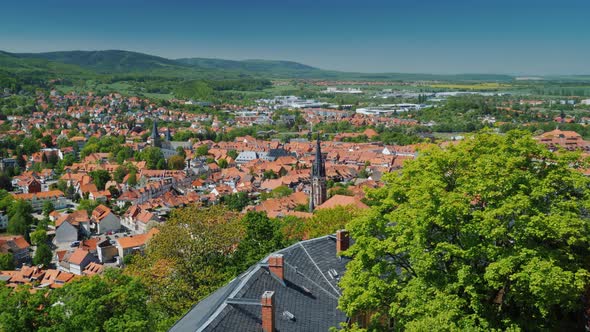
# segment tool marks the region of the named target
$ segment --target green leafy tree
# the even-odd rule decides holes
[[[287,246],[287,241],[281,230],[281,224],[278,220],[269,218],[266,213],[249,211],[241,220],[246,231],[246,235],[240,242],[234,256],[234,267],[240,272],[246,269],[272,252]]]
[[[106,183],[111,180],[111,178],[110,173],[106,170],[97,170],[89,172],[89,174],[92,179],[98,190],[104,190],[105,188]]]
[[[397,329],[411,331],[436,330],[571,330],[580,329],[572,318],[583,309],[582,298],[589,286],[590,226],[587,212],[590,202],[590,180],[571,165],[577,165],[579,156],[568,153],[551,153],[526,133],[514,131],[503,136],[484,132],[446,149],[436,147],[423,151],[417,159],[406,163],[401,173],[392,173],[385,176],[386,186],[369,194],[376,203],[367,215],[355,219],[348,225],[355,242],[347,254],[353,257],[341,282],[343,289],[340,306],[349,316],[368,315],[374,328],[379,328],[379,323],[394,317]]]
[[[0,303],[3,303],[0,307],[0,331],[37,331],[41,327],[48,327],[49,323],[46,316],[42,311],[51,305],[50,299],[47,295],[48,289],[42,289],[36,290],[33,294],[30,290],[30,286],[21,286],[14,289],[4,286],[0,288]]]
[[[231,157],[234,161],[237,158],[238,154],[239,153],[235,150],[229,150],[227,153],[228,156]]]
[[[125,177],[129,172],[127,168],[124,166],[118,166],[115,170],[113,174],[113,179],[118,183],[122,183],[122,182]]]
[[[168,165],[170,169],[176,170],[180,170],[184,169],[185,165],[185,161],[183,157],[179,155],[173,155],[168,161]]]
[[[200,146],[196,149],[196,155],[199,156],[204,156],[208,155],[208,151],[209,149],[207,145],[204,144]]]
[[[46,309],[50,330],[71,331],[85,330],[92,331],[147,331],[156,330],[157,323],[154,319],[148,303],[149,295],[145,286],[138,278],[125,275],[118,269],[106,269],[102,276],[86,277],[67,284],[63,287],[52,292],[50,296],[52,303],[57,303]]]
[[[42,229],[38,229],[30,234],[31,244],[38,246],[47,242],[47,234],[46,230]]]
[[[47,216],[52,212],[55,210],[54,204],[50,201],[45,201],[44,203],[43,201],[43,206],[42,211],[45,216]]]
[[[186,157],[186,153],[183,147],[182,146],[178,146],[176,149],[178,155],[182,157],[184,160]]]
[[[12,270],[15,268],[13,255],[10,253],[0,253],[0,270]]]
[[[81,199],[83,200],[80,200],[77,210],[86,210],[89,215],[92,213],[92,212],[100,203],[94,200],[88,199]]]
[[[165,166],[165,159],[163,154],[160,148],[156,147],[148,147],[139,153],[139,159],[145,161],[146,161],[146,165],[148,169],[164,169],[162,168],[158,168],[163,162]]]
[[[34,219],[32,215],[32,209],[31,205],[27,202],[23,200],[17,200],[9,207],[8,212],[9,220],[7,229],[9,233],[23,235],[28,236],[29,227],[33,223]]]
[[[217,163],[220,168],[224,169],[228,167],[228,161],[225,159],[222,158],[218,160]]]
[[[152,304],[165,315],[165,320],[171,324],[194,304],[231,279],[234,275],[234,271],[231,267],[231,255],[243,236],[243,227],[238,213],[232,212],[220,205],[204,209],[196,204],[180,209],[174,210],[171,216],[150,241],[143,256],[134,257],[132,264],[126,267],[129,272],[140,276],[144,283],[148,285]]]
[[[225,204],[228,208],[234,211],[242,211],[250,202],[250,200],[247,193],[241,192],[237,192],[239,193],[235,193],[228,195],[222,196],[221,198],[221,202]]]
[[[137,185],[137,174],[135,170],[131,170],[128,178],[127,183],[129,186],[133,186]]]
[[[293,192],[294,191],[287,186],[283,185],[277,187],[271,191],[272,197],[277,198],[279,198],[291,195]]]
[[[263,179],[277,179],[278,177],[278,176],[274,170],[265,170],[263,173]]]
[[[48,266],[51,262],[53,254],[49,246],[44,242],[40,244],[37,247],[35,254],[33,258],[33,262],[35,265],[39,265]]]

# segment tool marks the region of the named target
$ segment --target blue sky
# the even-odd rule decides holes
[[[326,69],[367,72],[473,73],[547,74],[590,74],[590,22],[587,18],[590,8],[589,0],[470,0],[297,0],[204,1],[170,0],[165,1],[131,0],[72,1],[68,0],[38,1],[18,0],[2,3],[0,19],[0,49],[13,52],[35,52],[65,50],[89,50],[120,49],[138,51],[170,58],[189,57],[204,57],[234,59],[269,59],[292,60]]]

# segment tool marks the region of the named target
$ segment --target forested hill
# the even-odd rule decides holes
[[[204,58],[183,58],[176,61],[199,68],[207,69],[226,70],[231,70],[255,74],[264,74],[281,76],[282,75],[288,75],[300,77],[322,77],[331,72],[299,63],[290,61],[262,60],[241,60],[243,61]]]
[[[4,60],[0,59],[0,70],[14,71],[16,69],[37,70],[54,69],[55,73],[63,69],[69,73],[77,73],[82,74],[87,71],[97,74],[129,74],[185,78],[207,78],[211,79],[238,78],[245,76],[263,78],[287,78],[341,80],[386,80],[409,81],[423,80],[460,81],[512,81],[513,77],[508,75],[476,74],[443,75],[425,74],[397,73],[356,73],[325,70],[291,61],[259,60],[246,60],[238,61],[232,60],[197,58],[171,59],[135,52],[116,50],[104,51],[70,51],[39,53],[10,53],[0,51],[0,55]],[[63,67],[65,64],[72,67]]]
[[[19,58],[40,58],[56,62],[75,65],[102,73],[119,73],[126,72],[147,71],[157,69],[180,70],[192,67],[177,61],[141,53],[117,50],[108,50],[106,51],[70,51],[39,53],[17,53],[12,55]]]

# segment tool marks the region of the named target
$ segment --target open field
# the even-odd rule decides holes
[[[501,90],[513,88],[513,85],[504,83],[487,82],[483,83],[466,84],[452,83],[446,83],[434,84],[428,85],[433,88],[446,89],[469,90]]]

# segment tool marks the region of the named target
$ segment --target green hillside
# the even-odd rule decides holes
[[[68,64],[75,65],[101,73],[115,73],[138,72],[160,69],[171,70],[186,70],[188,66],[173,60],[141,53],[117,50],[109,50],[105,51],[71,51],[38,53],[28,53],[12,54],[16,57],[31,59],[36,59],[41,58],[47,60]]]
[[[443,75],[395,73],[372,74],[368,73],[354,73],[325,70],[291,61],[261,60],[245,60],[241,61],[217,59],[197,58],[187,58],[175,60],[141,53],[117,50],[105,51],[72,51],[37,53],[26,53],[14,54],[3,52],[5,56],[12,57],[6,62],[0,62],[0,68],[4,69],[35,68],[45,68],[49,71],[71,70],[78,73],[83,69],[100,74],[128,74],[183,78],[229,79],[246,77],[263,78],[285,78],[339,80],[373,80],[412,81],[420,80],[437,81],[512,81],[514,77],[507,75],[477,74]],[[76,67],[62,67],[66,65],[71,65]],[[18,60],[31,60],[23,62]]]
[[[6,71],[21,73],[29,73],[34,72],[37,74],[43,74],[47,76],[56,75],[79,75],[90,74],[90,72],[78,66],[60,62],[51,61],[41,58],[23,58],[7,52],[0,51],[0,69]]]

